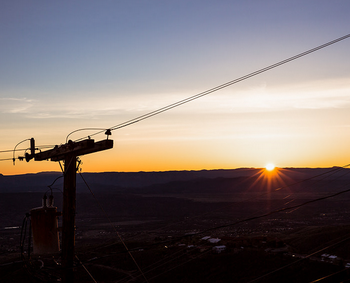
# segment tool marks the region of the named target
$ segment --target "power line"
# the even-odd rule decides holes
[[[6,158],[4,159],[0,159],[0,161],[7,161],[12,160],[13,162],[13,158]]]
[[[224,228],[231,227],[241,223],[249,222],[250,221],[259,219],[278,213],[285,211],[291,210],[302,207],[309,204],[324,200],[341,195],[345,193],[350,192],[350,188],[345,190],[341,191],[322,197],[321,197],[304,202],[303,203],[278,209],[262,214],[242,219],[235,222],[206,229],[195,233],[187,234],[182,236],[176,237],[170,240],[164,241],[146,246],[129,249],[128,252],[149,248],[153,246],[157,246],[161,244],[164,244],[172,242],[177,241],[184,238],[191,237],[203,234],[212,231],[218,230]],[[305,179],[304,181],[309,180],[318,176],[324,175],[326,173],[322,173],[314,177]],[[331,172],[334,170],[330,171]]]
[[[76,258],[87,273],[94,282],[94,283],[98,283],[97,282],[90,272],[89,271],[81,261],[78,257],[79,256],[75,255]]]
[[[260,74],[302,57],[324,48],[341,41],[350,37],[350,33],[346,35],[338,38],[301,53],[258,70],[215,87],[212,88],[187,98],[158,109],[137,117],[116,125],[109,128],[111,131],[119,129],[136,123],[154,116],[197,99],[217,91]],[[85,130],[88,128],[81,128],[83,129],[78,129],[72,132],[67,135],[66,139],[67,141],[70,135],[79,131]],[[90,137],[101,133],[106,130],[104,128],[103,131],[99,131],[95,133],[91,134]],[[85,137],[76,140],[74,141],[79,141],[90,136],[85,136]]]
[[[107,215],[107,214],[100,203],[97,199],[95,195],[92,191],[90,187],[83,176],[82,177],[81,171],[78,171],[80,176],[94,198],[97,203],[99,207],[102,211],[110,223],[118,237],[122,243],[124,247],[133,261],[139,271],[146,282],[149,282],[145,275],[141,269],[137,262],[131,253],[130,249],[127,247],[121,236],[117,230],[115,226]]]
[[[297,182],[292,183],[288,185],[283,186],[271,191],[271,193],[297,185],[323,176],[325,176],[321,179],[317,179],[313,184],[312,182],[313,185],[334,174],[340,171],[340,170],[350,166],[350,164],[349,164],[339,167],[335,167],[330,170],[302,180]],[[160,227],[148,232],[153,232],[158,231],[173,225],[178,225],[181,223],[185,223],[189,221],[193,221],[195,219],[202,218],[213,213],[214,212],[220,211],[220,208],[216,210],[204,213],[203,214],[187,218],[187,219],[183,220]],[[243,203],[249,201],[255,200],[259,198],[268,194],[268,192],[263,192],[265,193],[262,193],[257,196],[247,198],[237,201],[233,202],[236,204]],[[349,174],[350,174],[350,170],[349,172],[345,172],[342,176]],[[292,202],[290,201],[286,203],[280,208],[285,207],[286,204]],[[291,210],[289,213],[293,212],[295,210]],[[257,210],[257,211],[261,212],[261,209]]]
[[[333,194],[303,202],[303,203],[278,209],[262,214],[242,219],[235,222],[223,225],[217,226],[211,228],[205,229],[201,231],[177,237],[172,239],[147,246],[148,247],[149,247],[172,242],[182,239],[182,238],[191,237],[203,234],[212,231],[218,230],[224,228],[235,226],[235,225],[267,217],[268,216],[285,211],[286,211],[302,207],[306,205],[338,196],[348,192],[350,192],[350,188],[342,191]],[[141,248],[140,247],[130,250],[131,251],[138,250]]]
[[[271,192],[273,192],[291,187],[295,185],[303,183],[311,180],[328,174],[332,175],[336,173],[340,170],[350,166],[350,164],[346,164],[348,165],[334,167],[330,170],[302,180],[282,187],[276,189]],[[227,227],[236,225],[237,224],[249,221],[255,219],[253,216],[249,218],[243,219],[233,223],[224,226],[215,227],[195,233],[178,237],[174,240],[180,240],[180,239],[205,233],[209,231]],[[293,206],[287,207],[283,207],[269,212],[268,215],[263,214],[256,217],[256,219],[267,216],[274,213],[280,212],[284,210],[291,210],[296,209],[306,204],[301,204]],[[240,203],[257,199],[258,198],[267,194],[268,193],[263,193],[258,196],[247,198],[243,200],[237,201],[234,203]],[[169,240],[150,245],[146,247],[139,247],[132,250],[136,250],[153,246],[157,246],[160,244],[164,244],[175,241],[173,240]],[[187,221],[192,220],[196,218],[202,217],[213,212],[213,211],[202,214],[201,216],[192,217],[185,220]],[[149,231],[152,232],[163,229],[173,224],[169,224],[162,227]],[[114,243],[112,244],[105,245],[99,248],[105,248],[114,245]],[[181,220],[176,223],[177,224],[185,221]],[[334,196],[332,195],[324,197],[329,198]],[[341,194],[346,192],[349,190],[338,193]],[[349,174],[350,172],[347,172],[343,175]],[[324,200],[321,197],[320,200]],[[309,201],[314,202],[315,200]],[[316,180],[317,182],[321,180]],[[323,177],[326,178],[327,176]]]
[[[144,273],[146,274],[151,272],[165,265],[169,264],[175,260],[178,260],[183,257],[188,255],[187,251],[183,249],[180,250],[170,255],[165,257],[158,261],[151,264],[144,268],[143,269]],[[126,277],[116,282],[119,283],[127,282],[129,281],[128,277]],[[135,271],[129,275],[135,275],[135,279],[139,278],[140,276],[141,275],[136,275],[136,271]],[[154,277],[150,278],[153,279]]]
[[[67,143],[68,141],[68,137],[74,133],[80,131],[95,130],[101,130],[102,132],[108,130],[104,128],[80,128],[82,129],[78,129],[74,131],[73,131],[67,135],[66,140]]]
[[[350,188],[342,191],[333,194],[318,198],[304,202],[300,204],[283,208],[272,211],[261,215],[255,216],[241,220],[237,221],[233,223],[219,226],[207,229],[198,233],[191,234],[194,235],[205,233],[210,231],[228,227],[241,223],[258,219],[266,217],[271,215],[277,213],[297,208],[299,208],[308,204],[309,204],[334,197],[345,193],[350,192]]]
[[[16,151],[24,151],[28,149],[29,148],[25,148],[21,149],[17,149],[5,150],[0,151],[0,153],[6,153]]]
[[[26,148],[16,149],[18,148],[14,149],[4,150],[0,151],[0,153],[5,153],[20,151],[25,151],[31,148]],[[40,145],[35,147],[38,149],[51,148],[55,146],[56,145]]]
[[[274,270],[270,272],[252,280],[247,283],[249,283],[257,281],[268,276],[286,268],[297,263],[309,258],[312,256],[317,254],[328,249],[346,241],[348,241],[350,238],[350,234],[346,234],[347,237],[340,240],[335,243],[329,245],[314,252],[310,254],[309,254],[303,258],[300,259],[281,267]],[[320,280],[328,277],[331,275],[329,275],[325,277],[318,280]],[[315,282],[319,281],[317,280],[309,283]],[[332,242],[332,241],[333,240],[329,241]]]
[[[168,241],[164,241],[160,243],[147,246],[149,247],[154,245],[165,244],[163,243],[173,242],[185,237],[198,235],[210,231],[217,229],[220,229],[224,227],[232,226],[239,223],[249,221],[267,216],[276,213],[283,211],[294,209],[314,202],[327,199],[350,191],[350,189],[342,191],[323,197],[311,200],[298,205],[287,207],[269,212],[270,213],[263,214],[255,217],[251,217],[228,225],[224,225],[204,230],[198,233],[194,233],[190,235],[186,235],[181,237],[178,237]],[[152,268],[148,267],[144,272],[145,274],[160,267],[161,266],[174,260],[173,257],[165,262],[163,259],[163,263],[159,264]],[[329,173],[334,174],[336,171],[341,169],[342,167],[336,167],[336,168],[326,172],[319,174],[316,176],[309,178],[303,180],[304,182],[309,180]],[[331,247],[344,241],[350,238],[346,238],[336,242],[335,244],[331,244],[326,247],[319,250],[307,256],[310,257],[315,254]],[[275,270],[271,272],[253,280],[252,282],[260,279],[289,266],[295,263],[294,261],[293,263]],[[127,250],[129,254],[132,251],[140,249],[141,248],[135,248],[137,249]],[[173,269],[177,267],[173,267],[164,272],[164,273]],[[350,165],[345,165],[345,167]],[[156,277],[160,276],[158,274]],[[124,279],[121,280],[124,281]],[[187,262],[183,263],[184,264]]]
[[[4,158],[0,159],[0,161],[13,161],[17,160],[22,161],[26,158],[21,156],[15,157],[15,152],[24,151],[26,151],[30,149],[31,148],[25,148],[17,149],[16,146],[17,146],[21,143],[25,141],[29,140],[31,139],[26,139],[16,145],[14,149],[10,150],[4,150],[0,151],[0,155],[2,153],[13,153],[13,157],[11,158]],[[40,149],[50,148],[54,147],[54,145],[38,145],[40,146],[36,146],[36,150],[42,150]]]
[[[185,262],[179,264],[171,268],[169,268],[161,273],[159,273],[156,275],[150,278],[150,280],[152,280],[168,272],[177,268],[194,260],[204,256],[205,255],[211,251],[209,248],[208,250],[204,252],[197,255],[198,256],[193,256]]]
[[[335,168],[329,171],[325,172],[319,174],[302,180],[294,183],[292,184],[277,188],[276,191],[280,190],[296,185],[319,177],[325,175],[332,173],[331,175],[342,169],[350,166],[350,164],[345,165],[340,167],[333,167]]]
[[[348,270],[348,268],[344,268],[346,269],[343,269],[328,275],[318,279],[310,282],[310,283],[314,283],[319,282],[325,279],[329,278],[333,276],[341,273],[347,270]],[[344,280],[343,282],[345,282]]]
[[[268,213],[254,217],[252,217],[242,220],[236,222],[231,224],[218,226],[204,230],[200,232],[191,234],[176,238],[175,240],[180,240],[178,239],[190,236],[192,236],[190,237],[197,235],[205,233],[209,231],[215,230],[235,225],[239,223],[245,222],[265,217],[275,213],[277,213],[306,205],[315,202],[327,199],[333,197],[337,196],[350,191],[350,189],[346,189],[348,190],[341,191],[328,196],[322,197],[308,201],[305,202],[301,204],[284,208],[278,210],[272,211]],[[347,235],[347,237],[335,243],[329,245],[310,254],[306,257],[302,259],[277,269],[264,275],[249,282],[254,282],[274,273],[285,268],[294,264],[300,261],[310,257],[320,252],[330,248],[341,243],[350,239],[349,235]],[[339,272],[335,273],[311,282],[316,282],[324,279],[339,273]],[[171,240],[172,243],[174,240]],[[165,242],[169,242],[171,241],[167,241]],[[159,276],[158,274],[156,277]],[[149,279],[153,279],[153,276],[152,278]]]

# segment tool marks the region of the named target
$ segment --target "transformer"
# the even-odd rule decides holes
[[[52,194],[49,198],[48,203],[46,194],[43,199],[43,203],[42,207],[35,208],[30,211],[33,240],[33,254],[40,255],[45,255],[58,253],[60,250],[60,246],[58,228],[58,216],[61,214],[57,212],[57,207],[53,207],[53,199]]]

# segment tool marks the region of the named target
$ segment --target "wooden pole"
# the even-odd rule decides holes
[[[62,277],[63,283],[70,283],[74,282],[74,269],[75,231],[75,224],[76,202],[76,160],[77,156],[74,154],[67,154],[65,157],[64,184],[63,198],[62,225],[62,264],[63,272]]]

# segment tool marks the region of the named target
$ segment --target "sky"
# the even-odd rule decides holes
[[[2,151],[11,150],[21,141],[34,137],[37,148],[65,144],[68,133],[83,128],[101,128],[106,129],[250,73],[350,33],[350,2],[345,0],[227,1],[185,0],[71,1],[24,1],[15,0],[0,2],[0,173],[6,175],[33,173],[44,171],[60,171],[59,163],[48,161],[10,161],[14,153]],[[342,166],[350,163],[350,89],[349,38],[326,48],[287,64],[140,122],[112,132],[115,148],[81,157],[83,172],[124,171],[148,171],[226,169],[245,167],[264,167],[268,162],[280,167],[323,167]],[[68,138],[75,140],[97,132],[85,130],[73,134]],[[30,143],[26,141],[18,145],[18,149],[27,149]],[[93,136],[96,142],[105,138],[105,134]],[[17,151],[15,157],[23,156],[25,151]]]

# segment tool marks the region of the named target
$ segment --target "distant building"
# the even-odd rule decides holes
[[[217,238],[212,238],[208,239],[209,242],[213,244],[217,243],[221,241],[221,239]]]
[[[328,261],[330,254],[325,253],[321,255],[321,261]]]
[[[321,261],[327,262],[334,263],[338,260],[338,257],[336,255],[332,255],[325,253],[326,254],[322,254],[321,257]]]
[[[225,245],[222,245],[218,246],[214,246],[212,249],[213,251],[217,253],[221,253],[222,251],[226,250],[226,246]]]
[[[202,240],[207,240],[211,238],[210,236],[206,236],[202,238],[200,239]]]
[[[204,240],[209,242],[213,244],[215,244],[221,241],[221,239],[217,238],[211,238],[211,236],[206,236],[200,239],[203,240]]]

